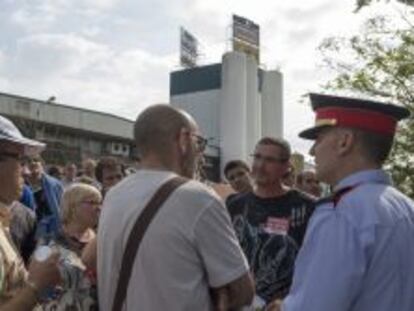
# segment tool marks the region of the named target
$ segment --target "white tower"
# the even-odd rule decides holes
[[[247,72],[246,85],[246,143],[247,153],[250,154],[253,152],[255,145],[261,136],[261,104],[259,101],[259,89],[258,68],[256,60],[252,56],[247,56],[246,63]]]
[[[261,94],[262,112],[262,136],[280,137],[281,139],[283,136],[283,78],[282,74],[278,71],[264,71],[263,74],[262,90]]]
[[[222,67],[221,101],[220,108],[220,133],[221,163],[221,171],[224,165],[229,161],[235,159],[247,159],[246,133],[246,121],[247,117],[246,112],[246,85],[247,81],[246,56],[244,53],[234,52],[232,53],[227,53],[223,56]]]
[[[215,168],[214,174],[218,177],[222,174],[224,165],[231,160],[237,159],[248,160],[248,155],[252,153],[257,142],[262,136],[283,137],[283,75],[278,71],[267,71],[259,69],[255,59],[241,52],[230,52],[223,55],[222,63],[172,72],[170,88],[171,102],[175,107],[181,108],[192,114],[199,125],[203,134],[210,139],[208,147],[205,153],[213,163]]]

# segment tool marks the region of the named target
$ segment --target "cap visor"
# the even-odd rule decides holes
[[[317,136],[321,130],[331,126],[324,125],[322,126],[318,126],[307,129],[300,132],[298,136],[301,138],[311,140],[316,140]]]
[[[28,139],[23,139],[25,142],[25,155],[28,156],[34,156],[39,154],[46,148],[46,144],[34,140]]]
[[[9,138],[9,137],[5,140],[15,143],[24,147],[24,155],[27,156],[34,156],[39,154],[46,148],[46,144],[43,143],[38,141],[22,137],[18,138]]]

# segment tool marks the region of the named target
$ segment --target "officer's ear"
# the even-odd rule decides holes
[[[338,128],[337,137],[337,151],[338,155],[342,156],[347,155],[352,152],[352,151],[355,147],[356,141],[356,134],[352,129],[343,128],[339,129]]]

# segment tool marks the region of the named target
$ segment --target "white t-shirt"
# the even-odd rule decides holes
[[[223,204],[217,195],[199,182],[190,181],[179,188],[169,197],[151,223],[141,243],[134,265],[123,310],[157,311],[162,310],[177,311],[212,310],[209,287],[221,287],[239,278],[248,271],[248,265],[234,233],[230,218]],[[111,310],[117,284],[123,252],[131,230],[138,216],[159,187],[169,179],[175,176],[172,172],[141,170],[127,178],[110,190],[105,199],[100,220],[98,236],[98,281],[100,310],[104,311]]]

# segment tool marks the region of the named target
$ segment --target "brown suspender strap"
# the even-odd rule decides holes
[[[156,192],[150,200],[137,219],[130,233],[123,255],[119,277],[114,299],[112,307],[112,311],[120,311],[125,300],[134,262],[141,242],[151,222],[163,204],[168,198],[172,192],[180,186],[189,180],[182,177],[174,177],[163,184]]]

